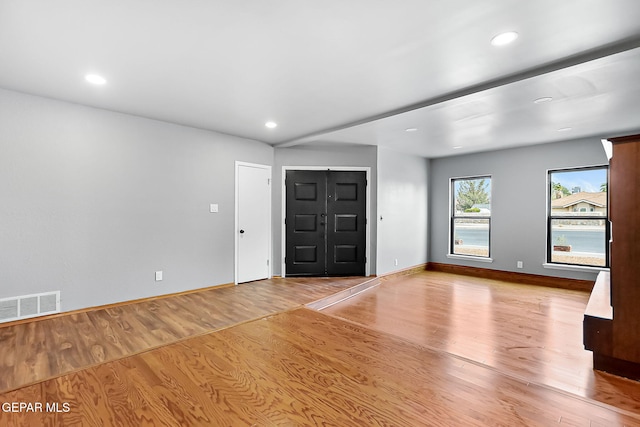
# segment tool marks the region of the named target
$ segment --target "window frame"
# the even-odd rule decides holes
[[[448,256],[453,257],[460,257],[474,259],[481,261],[492,261],[491,254],[491,248],[492,208],[489,215],[476,216],[464,215],[456,215],[456,199],[455,186],[456,182],[461,181],[479,180],[484,179],[488,180],[490,184],[489,199],[491,204],[493,189],[493,182],[492,175],[488,174],[477,175],[461,177],[454,177],[450,178],[449,196],[450,200],[449,207],[450,211],[449,232],[449,252]],[[467,218],[479,219],[488,221],[488,232],[487,255],[478,255],[455,253],[455,220]]]
[[[610,268],[610,219],[609,196],[608,190],[610,178],[609,175],[609,164],[552,169],[547,170],[547,184],[546,188],[547,192],[546,196],[547,202],[547,219],[546,223],[547,227],[546,246],[546,265],[563,267],[561,266],[580,268],[580,267],[591,268],[606,269]],[[552,224],[553,220],[574,220],[578,217],[574,215],[552,215],[552,174],[556,173],[585,171],[603,169],[606,171],[607,199],[606,215],[580,215],[578,218],[585,221],[591,220],[604,221],[605,239],[604,245],[605,249],[605,265],[582,264],[552,261],[553,251]],[[586,214],[592,213],[596,214],[594,210],[588,211],[584,207]],[[574,210],[575,214],[584,212]]]

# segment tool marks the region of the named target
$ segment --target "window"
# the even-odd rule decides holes
[[[491,176],[486,176],[451,179],[451,205],[450,250],[451,254],[472,256],[489,258],[490,254],[491,201]]]
[[[548,184],[547,263],[602,267],[609,267],[609,258],[608,199],[607,195],[608,181],[608,166],[596,166],[581,168],[549,171]]]

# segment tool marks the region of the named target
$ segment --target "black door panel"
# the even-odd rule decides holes
[[[332,171],[328,173],[327,189],[328,193],[327,210],[328,221],[327,244],[327,275],[365,275],[366,203],[366,173],[358,171]]]
[[[287,171],[286,178],[286,276],[307,275],[321,276],[332,275],[365,275],[366,217],[366,173],[347,171]]]
[[[286,274],[291,276],[310,275],[324,275],[326,268],[325,227],[326,205],[326,178],[323,171],[287,171],[286,182]]]

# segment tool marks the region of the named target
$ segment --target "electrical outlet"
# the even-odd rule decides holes
[[[156,271],[155,274],[155,280],[158,281],[162,281],[163,279],[163,271]]]
[[[523,267],[523,261],[517,261],[517,268],[522,269]]]

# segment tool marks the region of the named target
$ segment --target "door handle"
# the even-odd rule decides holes
[[[245,232],[244,228],[243,230],[242,228],[239,232],[240,234],[244,234]]]

